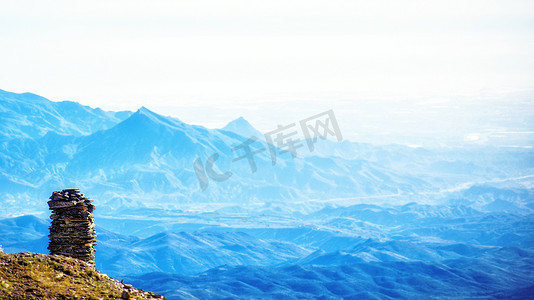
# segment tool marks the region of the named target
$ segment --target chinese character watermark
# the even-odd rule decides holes
[[[233,159],[232,162],[238,161],[246,158],[248,160],[252,173],[254,173],[257,171],[257,167],[254,160],[253,155],[265,151],[265,148],[252,151],[250,145],[258,140],[258,138],[254,136],[251,137],[244,142],[236,147],[232,148],[232,151],[237,152],[238,149],[242,149],[245,154],[244,156],[241,156]]]
[[[333,110],[327,111],[300,121],[300,124],[308,146],[310,152],[313,152],[315,148],[314,144],[316,143],[317,137],[321,137],[321,139],[325,140],[329,134],[330,134],[337,138],[337,142],[341,142],[343,138],[339,128],[339,126],[335,117]],[[310,130],[313,134],[313,138],[311,137]],[[314,124],[310,121],[315,121],[315,124]],[[321,127],[323,131],[321,132]]]
[[[310,152],[315,151],[315,145],[318,137],[324,140],[330,135],[336,138],[339,143],[343,138],[336,119],[333,110],[329,110],[299,121],[300,129],[304,138],[304,142],[299,136],[299,128],[295,122],[288,125],[278,125],[276,129],[264,134],[273,167],[277,161],[277,156],[286,153],[290,153],[292,158],[297,157],[297,149],[302,147],[306,144]],[[209,157],[205,164],[198,157],[194,162],[194,170],[198,179],[202,191],[206,190],[209,184],[209,179],[219,182],[225,181],[231,177],[233,173],[229,171],[222,173],[217,173],[214,169],[215,161],[219,158],[219,154],[215,153]],[[257,171],[257,166],[253,156],[266,150],[266,147],[258,148],[251,147],[255,143],[262,144],[258,141],[258,137],[253,136],[231,149],[238,156],[233,158],[232,162],[246,159],[253,174]]]
[[[213,168],[215,161],[218,159],[219,155],[217,152],[209,157],[204,168],[201,158],[197,158],[194,163],[194,169],[200,184],[201,189],[204,190],[206,189],[209,183],[208,177],[215,181],[221,182],[226,180],[232,176],[232,172],[228,171],[222,174],[216,173]]]
[[[296,123],[293,123],[286,126],[278,125],[278,128],[272,131],[268,132],[264,135],[269,147],[270,152],[273,165],[277,164],[276,163],[276,150],[280,148],[279,154],[290,153],[294,159],[297,155],[296,149],[303,146],[300,142],[299,138],[293,137],[299,133],[295,130],[296,131],[291,131],[293,126],[294,128]]]

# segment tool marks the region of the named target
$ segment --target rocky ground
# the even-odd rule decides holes
[[[11,299],[16,300],[21,299],[165,299],[161,296],[141,290],[120,282],[100,273],[88,264],[82,261],[64,256],[29,253],[8,254],[0,252],[0,299]]]

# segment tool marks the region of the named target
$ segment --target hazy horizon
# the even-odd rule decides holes
[[[496,143],[503,145],[528,145],[532,143],[534,82],[534,3],[527,1],[433,1],[372,2],[368,1],[227,1],[223,3],[216,1],[150,1],[99,1],[83,4],[61,1],[49,3],[26,1],[4,4],[0,16],[2,43],[0,54],[2,89],[14,92],[31,92],[55,101],[70,100],[109,110],[135,110],[143,105],[158,113],[176,117],[186,122],[215,128],[242,115],[261,131],[268,131],[280,124],[287,124],[328,109],[335,110],[345,137],[352,140],[377,143],[432,144]]]

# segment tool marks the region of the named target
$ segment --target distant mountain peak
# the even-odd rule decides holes
[[[244,137],[249,138],[253,136],[255,136],[259,138],[263,136],[264,135],[260,132],[249,123],[244,117],[240,116],[240,117],[230,122],[225,126],[221,129],[223,130],[232,132],[240,135]]]
[[[144,106],[143,106],[137,110],[137,112],[145,114],[154,114],[154,112],[153,112]]]
[[[242,116],[241,116],[236,119],[230,122],[230,123],[233,122],[242,122],[246,123],[250,125],[250,123]]]
[[[144,106],[143,106],[137,110],[135,114],[139,115],[143,115],[148,117],[152,119],[157,122],[171,123],[174,125],[179,124],[183,124],[183,122],[177,118],[168,116],[164,116],[152,111]]]
[[[137,110],[136,113],[136,114],[140,114],[150,116],[159,116],[158,114],[150,110],[144,106],[143,106]]]
[[[141,107],[130,116],[129,120],[135,120],[137,121],[142,119],[154,121],[157,121],[160,117],[163,118],[163,116],[159,116],[159,115],[151,111],[145,107]]]
[[[168,123],[167,117],[158,114],[154,112],[143,106],[137,110],[131,117],[133,119],[138,119],[142,117],[146,118],[153,122],[160,123]]]
[[[131,131],[140,130],[142,127],[146,130],[158,130],[162,129],[169,130],[178,130],[183,131],[188,125],[184,123],[179,120],[179,119],[168,116],[164,116],[152,111],[144,106],[140,108],[128,118],[121,123],[117,125],[117,129],[118,128],[126,129],[126,131]]]

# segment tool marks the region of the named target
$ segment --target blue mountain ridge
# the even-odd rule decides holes
[[[301,151],[296,159],[287,153],[278,155],[274,166],[265,141],[259,140],[253,146],[264,151],[254,156],[258,171],[252,172],[247,159],[233,160],[241,155],[235,148],[252,135],[261,134],[243,118],[238,118],[220,130],[187,124],[173,117],[159,115],[144,107],[134,112],[108,112],[83,106],[74,102],[53,102],[33,94],[18,94],[0,91],[0,218],[0,244],[6,252],[28,251],[46,253],[49,211],[46,202],[52,191],[75,186],[95,201],[98,239],[96,258],[97,268],[117,278],[165,295],[168,299],[269,298],[301,299],[306,298],[420,299],[427,298],[531,298],[534,278],[534,162],[533,149],[499,147],[425,148],[396,145],[377,146],[349,141],[338,142],[318,140],[314,151]],[[220,182],[211,180],[205,192],[201,189],[192,163],[199,158],[204,165],[212,154],[220,155],[215,164],[215,172],[232,171],[230,179]]]
[[[391,228],[375,229],[386,234],[382,239],[357,237],[331,228],[328,235],[320,232],[326,229],[311,229],[307,227],[294,227],[291,231],[280,229],[268,239],[260,237],[266,230],[250,230],[245,234],[246,228],[230,231],[223,227],[201,231],[163,232],[144,238],[116,234],[97,226],[98,240],[96,259],[97,268],[110,275],[164,294],[170,299],[182,299],[189,295],[200,299],[215,298],[217,294],[237,298],[270,298],[283,296],[287,298],[344,297],[368,296],[379,298],[417,298],[429,295],[444,297],[492,297],[496,295],[527,295],[534,275],[531,267],[534,262],[532,215],[514,217],[520,222],[509,223],[510,217],[495,213],[453,211],[432,227],[441,229],[439,233],[420,235],[416,238],[418,231],[409,224]],[[41,252],[46,244],[48,222],[31,216],[0,220],[0,242],[6,252],[29,251]],[[474,223],[484,227],[476,230],[481,233],[493,227],[493,237],[474,243],[460,235],[444,234],[444,225],[452,223],[459,225],[458,217],[463,218],[462,225],[472,227]],[[522,243],[504,237],[519,233],[518,228],[523,228]],[[423,223],[434,216],[418,215],[414,223]],[[494,220],[489,224],[476,221],[481,217]],[[395,207],[393,214],[402,214],[403,207]],[[504,244],[498,246],[492,245],[497,238]],[[328,215],[323,215],[324,223],[328,223]],[[374,206],[375,210],[392,210]],[[417,205],[411,205],[411,210],[418,210]],[[296,235],[307,235],[303,239]],[[436,234],[445,236],[438,239]],[[499,227],[505,230],[494,230]]]
[[[375,163],[360,159],[347,159],[340,157],[320,157],[310,156],[293,159],[288,153],[278,156],[274,167],[266,143],[258,141],[256,146],[265,150],[253,157],[258,171],[253,173],[247,159],[233,161],[239,154],[232,150],[248,138],[226,130],[214,130],[186,124],[176,119],[159,115],[145,108],[141,109],[109,129],[99,130],[87,135],[64,135],[62,131],[50,131],[39,138],[20,138],[16,136],[2,143],[0,158],[0,178],[11,197],[19,199],[20,207],[10,207],[10,212],[22,208],[28,213],[36,213],[38,209],[30,198],[44,198],[43,190],[54,190],[61,186],[78,186],[88,194],[94,195],[95,200],[107,199],[106,203],[98,203],[102,212],[110,212],[118,208],[113,204],[129,202],[134,206],[162,207],[161,200],[165,198],[165,206],[179,206],[193,200],[197,202],[238,203],[248,204],[268,201],[289,202],[293,199],[319,199],[339,197],[410,193],[416,190],[432,189],[424,180],[386,169]],[[194,161],[199,157],[204,163],[212,154],[218,154],[219,158],[216,165],[220,172],[231,171],[233,177],[224,182],[212,182],[207,191],[202,191],[193,168]]]
[[[40,96],[30,93],[26,93],[18,94],[0,90],[0,140],[4,140],[11,139],[15,137],[22,138],[37,138],[43,136],[49,132],[54,132],[59,134],[80,136],[90,134],[97,131],[110,128],[128,117],[132,113],[127,111],[115,112],[104,111],[98,108],[94,109],[71,101],[54,102]]]

